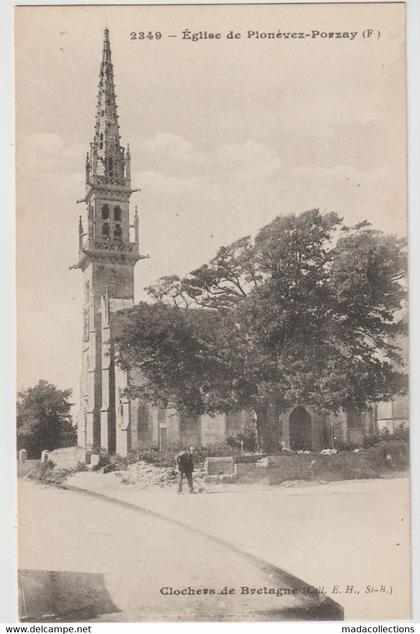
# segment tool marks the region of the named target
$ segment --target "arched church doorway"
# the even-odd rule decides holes
[[[311,417],[308,411],[302,406],[296,406],[291,412],[289,416],[289,422],[290,444],[292,450],[312,450],[312,426]]]

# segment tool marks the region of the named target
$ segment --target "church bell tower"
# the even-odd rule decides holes
[[[78,445],[94,449],[103,448],[110,452],[115,451],[116,422],[115,403],[112,313],[131,306],[134,301],[134,267],[139,258],[139,225],[137,209],[131,224],[129,207],[130,195],[136,190],[131,189],[130,152],[121,145],[110,43],[109,30],[105,29],[99,77],[95,128],[94,137],[86,157],[86,194],[81,203],[85,204],[85,218],[79,220],[79,258],[76,267],[82,270],[84,283],[82,344],[82,363],[78,433]]]

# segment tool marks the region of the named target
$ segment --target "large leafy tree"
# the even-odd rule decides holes
[[[71,390],[60,390],[54,385],[44,380],[40,380],[37,385],[18,393],[17,408],[17,442],[18,448],[25,448],[28,452],[28,457],[37,458],[44,449],[52,450],[61,447],[76,445],[76,431],[72,424],[70,410],[72,405],[69,401]]]
[[[169,275],[147,290],[156,303],[137,305],[127,315],[127,325],[119,340],[120,364],[141,369],[142,382],[133,391],[160,405],[171,406],[197,414],[223,412],[248,406],[256,412],[259,437],[264,449],[274,449],[278,413],[298,403],[304,403],[321,412],[337,412],[341,407],[362,411],[373,401],[390,399],[392,395],[405,389],[405,375],[397,369],[402,362],[396,342],[398,335],[404,331],[403,309],[405,300],[406,250],[404,240],[373,229],[365,222],[349,229],[335,213],[322,214],[316,209],[297,215],[281,216],[261,229],[254,240],[248,236],[220,249],[211,261],[183,278]]]

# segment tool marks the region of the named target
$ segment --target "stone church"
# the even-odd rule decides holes
[[[130,198],[133,191],[131,183],[131,162],[129,148],[122,147],[118,119],[109,31],[105,28],[102,56],[100,67],[95,132],[86,160],[86,194],[82,201],[86,206],[85,220],[79,220],[79,258],[76,267],[83,272],[83,293],[82,363],[78,423],[78,444],[82,447],[105,450],[123,456],[140,448],[155,448],[161,450],[189,445],[206,448],[216,448],[224,445],[225,439],[254,424],[253,414],[247,411],[216,416],[186,417],[175,411],[159,409],[137,399],[128,399],[124,393],[125,388],[136,381],[135,374],[121,370],[116,362],[115,338],[122,326],[121,311],[134,305],[134,267],[142,257],[139,250],[139,219],[137,209],[130,215]],[[327,420],[299,404],[279,419],[279,444],[294,449],[319,449],[333,446],[337,440],[362,444],[364,436],[374,435],[377,431],[379,407],[375,406],[364,415],[355,417],[348,413]],[[400,419],[406,421],[408,414],[406,405],[402,404],[398,410]],[[395,418],[391,411],[388,427]]]

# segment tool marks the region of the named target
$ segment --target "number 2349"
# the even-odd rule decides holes
[[[158,31],[154,32],[151,31],[147,32],[131,32],[130,35],[130,39],[133,40],[142,40],[146,39],[151,40],[155,39],[158,40],[162,38],[162,33]]]

